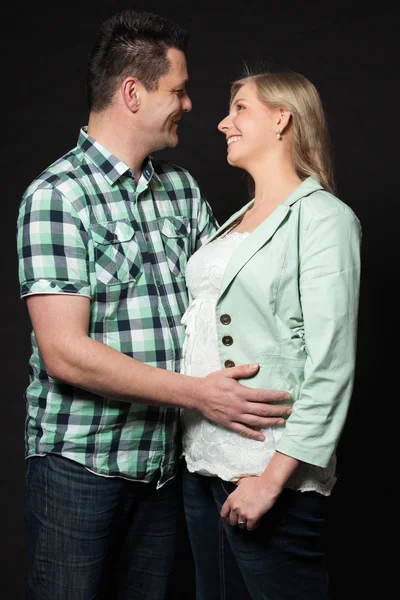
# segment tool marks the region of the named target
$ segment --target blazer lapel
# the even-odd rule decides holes
[[[204,245],[208,244],[221,234],[224,231],[240,216],[247,211],[248,208],[254,203],[254,199],[251,201],[230,217],[228,219],[218,230],[211,235],[205,243]]]
[[[274,234],[286,217],[290,210],[290,206],[286,204],[280,204],[267,219],[260,224],[240,245],[234,253],[228,263],[222,280],[219,297],[221,297],[237,274],[250,259]],[[235,217],[239,216],[240,210]],[[246,205],[245,209],[249,208]]]
[[[323,190],[322,186],[312,178],[308,177],[275,209],[271,215],[256,228],[240,245],[238,249],[234,252],[227,265],[221,284],[219,298],[221,298],[237,274],[250,259],[263,245],[269,241],[289,213],[292,205],[300,199],[313,193],[318,190]],[[210,237],[206,243],[209,243],[224,231],[255,202],[253,199],[241,209],[235,213]]]

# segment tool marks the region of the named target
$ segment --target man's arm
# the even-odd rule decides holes
[[[27,297],[27,304],[34,331],[47,373],[53,378],[105,397],[128,402],[138,402],[151,405],[173,406],[199,410],[207,419],[249,438],[263,441],[263,434],[255,430],[272,425],[284,425],[282,417],[290,415],[291,408],[266,403],[285,400],[290,397],[286,392],[252,389],[241,385],[235,379],[254,376],[257,369],[244,365],[214,373],[204,378],[191,377],[150,366],[129,357],[89,337],[90,298],[63,294],[35,294]]]

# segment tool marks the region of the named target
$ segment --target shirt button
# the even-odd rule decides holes
[[[156,285],[159,287],[161,287],[161,282],[158,278],[156,281]]]
[[[222,324],[227,325],[231,323],[231,318],[229,314],[223,314],[222,316],[221,314],[220,320]]]
[[[51,289],[52,288],[55,288],[56,286],[56,284],[53,280],[50,284]]]
[[[233,343],[233,338],[230,336],[224,336],[222,339],[222,343],[226,346],[231,346]]]
[[[149,236],[147,234],[143,237],[145,237],[146,242],[149,242]]]
[[[225,368],[230,368],[235,366],[235,365],[234,361],[230,360],[226,360],[224,364]]]

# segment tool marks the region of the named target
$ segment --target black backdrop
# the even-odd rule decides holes
[[[177,21],[190,32],[188,63],[193,111],[180,122],[180,146],[157,154],[189,169],[199,182],[220,223],[246,201],[246,182],[241,172],[227,165],[224,139],[215,126],[227,112],[230,82],[241,74],[243,62],[299,71],[316,84],[324,101],[331,130],[339,196],[355,210],[363,226],[363,264],[356,382],[349,416],[339,448],[339,479],[334,491],[327,532],[328,556],[335,599],[360,598],[372,591],[379,578],[382,598],[396,570],[394,553],[399,495],[393,488],[396,478],[397,391],[394,378],[396,350],[396,271],[388,266],[398,255],[395,230],[399,214],[394,179],[398,129],[394,63],[398,14],[384,5],[369,9],[330,2],[240,2],[234,7],[233,3],[174,1],[145,3],[81,1],[53,3],[16,2],[2,9],[2,121],[3,137],[1,166],[2,208],[2,360],[3,364],[0,493],[0,517],[2,557],[0,564],[0,598],[16,600],[22,598],[25,555],[22,515],[24,471],[23,460],[24,390],[27,383],[30,327],[25,306],[19,299],[15,238],[15,222],[20,198],[25,188],[41,170],[76,144],[79,127],[87,123],[85,92],[86,57],[100,22],[122,7],[152,10]],[[182,519],[179,549],[171,598],[193,599],[193,566]]]

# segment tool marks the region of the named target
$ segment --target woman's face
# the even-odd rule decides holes
[[[252,164],[265,159],[267,155],[276,148],[279,141],[276,135],[279,110],[274,111],[265,106],[257,97],[255,85],[251,83],[242,86],[235,96],[231,105],[229,115],[219,123],[218,128],[227,138],[227,160],[230,165],[242,168],[251,171]]]

